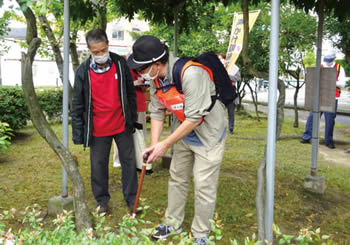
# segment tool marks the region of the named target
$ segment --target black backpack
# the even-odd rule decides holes
[[[225,104],[228,104],[233,102],[237,96],[236,89],[232,84],[228,74],[225,68],[217,56],[214,52],[205,52],[196,58],[192,60],[201,64],[209,68],[212,72],[215,85],[216,89],[216,95],[214,99],[212,95],[213,105],[216,99],[218,99]],[[182,88],[181,73],[183,66],[192,58],[180,58],[175,62],[173,70],[173,80],[176,87],[179,92],[183,94]]]

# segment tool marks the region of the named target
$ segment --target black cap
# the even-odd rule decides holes
[[[149,35],[144,35],[142,36],[136,40],[133,46],[133,52],[129,57],[127,62],[129,67],[132,69],[137,69],[141,67],[146,65],[151,64],[159,60],[166,55],[166,50],[165,46],[157,37]]]

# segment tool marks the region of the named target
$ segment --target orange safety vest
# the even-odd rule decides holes
[[[158,78],[154,79],[156,87],[156,92],[155,94],[161,104],[173,113],[174,113],[177,118],[181,123],[185,120],[184,109],[184,94],[179,92],[175,86],[174,84],[164,86],[160,86]],[[191,60],[189,60],[184,66],[181,71],[181,83],[182,81],[184,71],[189,67],[189,66],[194,65],[198,66],[207,71],[209,75],[212,82],[214,82],[213,75],[212,71],[207,67],[197,62],[195,62]],[[170,89],[163,91],[164,88],[169,87],[170,85]],[[204,119],[202,116],[201,123]]]

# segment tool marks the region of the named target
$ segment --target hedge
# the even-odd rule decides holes
[[[26,126],[28,120],[30,120],[30,116],[28,108],[25,102],[24,95],[21,87],[15,86],[0,86],[0,121],[8,123],[13,130],[17,130]],[[36,91],[39,103],[42,109],[49,120],[56,119],[61,119],[62,111],[62,100],[63,94],[62,89],[41,89],[40,91]]]

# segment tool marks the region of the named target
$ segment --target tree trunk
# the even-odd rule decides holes
[[[245,86],[246,86],[248,82],[249,84],[249,79],[245,79],[243,76],[240,81],[237,84],[237,91],[239,99],[239,104],[237,106],[237,112],[239,112],[242,108],[242,101],[245,96]]]
[[[77,46],[76,44],[77,38],[77,34],[78,30],[77,29],[73,29],[75,30],[72,30],[72,35],[70,39],[70,52],[72,63],[74,73],[75,73],[80,64],[79,57],[77,50]]]
[[[279,96],[277,102],[277,116],[276,135],[276,139],[278,139],[280,137],[284,120],[284,108],[285,102],[286,88],[284,83],[283,80],[279,79],[278,80],[278,86]]]
[[[46,35],[49,41],[51,47],[55,55],[55,59],[56,63],[60,76],[61,81],[63,84],[63,59],[58,42],[51,28],[46,16],[39,16],[40,24]],[[69,81],[68,85],[69,85],[68,91],[69,89],[69,103],[71,109],[72,107],[72,99],[73,89]]]
[[[265,72],[256,71],[253,67],[252,63],[248,55],[249,33],[249,19],[248,0],[242,0],[242,8],[244,20],[244,32],[242,54],[243,63],[248,73],[254,77],[261,78],[265,80],[269,80],[269,73]],[[284,82],[280,79],[278,79],[278,85],[279,95],[277,103],[277,116],[276,135],[277,139],[280,135],[283,123],[284,117],[285,92],[285,86]]]
[[[294,103],[294,114],[295,114],[293,127],[296,128],[300,127],[299,126],[298,109],[297,101],[298,97],[299,89],[300,91],[299,83],[299,79],[297,79],[297,84],[294,95],[293,99]]]
[[[32,64],[38,48],[41,42],[40,38],[37,37],[36,20],[34,15],[30,8],[26,8],[23,12],[25,16],[27,24],[27,42],[29,46],[27,54],[23,53],[21,62],[22,66],[22,87],[24,95],[31,117],[34,126],[39,133],[46,141],[55,152],[61,160],[64,167],[73,184],[73,189],[74,205],[76,221],[76,226],[79,231],[92,226],[91,218],[89,212],[86,202],[85,195],[85,189],[83,180],[80,174],[76,163],[69,151],[63,146],[47,122],[38,102],[35,92],[33,83]],[[20,6],[22,7],[22,2],[17,1]]]
[[[256,92],[255,94],[250,84],[248,82],[247,85],[251,93],[252,98],[254,106],[257,119],[257,121],[261,121],[260,120],[258,109],[258,98]]]
[[[49,41],[51,47],[55,55],[55,59],[56,63],[60,76],[61,81],[63,81],[63,59],[61,54],[59,45],[55,36],[46,17],[47,16],[39,16],[40,24],[46,35]]]

